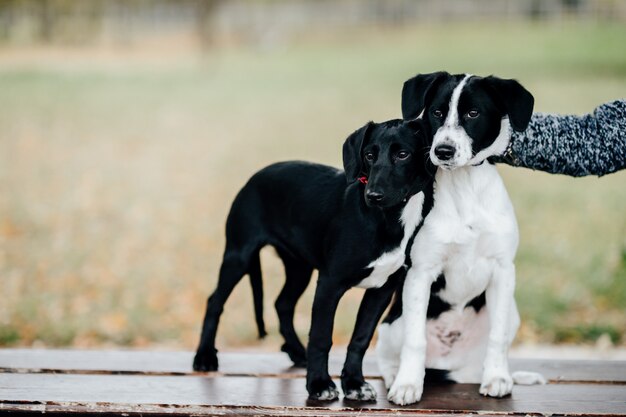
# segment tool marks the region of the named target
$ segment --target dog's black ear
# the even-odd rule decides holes
[[[434,87],[447,77],[450,77],[449,73],[442,71],[428,74],[420,74],[406,81],[403,86],[401,103],[403,119],[408,120],[414,119],[418,117],[424,109],[425,103],[429,93],[434,92]]]
[[[425,135],[426,130],[424,121],[421,119],[412,119],[404,121],[405,126],[413,133],[413,136],[417,142],[418,147],[424,147],[428,146],[426,138],[426,133]]]
[[[361,151],[366,139],[368,132],[373,124],[373,122],[368,122],[367,124],[354,132],[345,140],[343,147],[343,163],[347,182],[350,183],[357,179],[357,177],[361,174],[362,168],[362,162]]]
[[[426,124],[422,118],[404,121],[405,126],[412,132],[415,146],[414,163],[420,165],[419,169],[422,175],[426,173],[430,178],[434,177],[437,167],[431,162],[429,154],[430,147],[432,144],[432,137],[430,141],[426,132]],[[417,192],[422,190],[424,184],[417,180],[415,184]]]
[[[405,120],[404,122],[405,126],[417,134],[422,134],[425,130],[424,123],[422,119],[418,119],[414,118],[413,119]]]
[[[534,103],[534,98],[532,94],[521,85],[518,81],[511,79],[502,79],[492,76],[488,76],[485,80],[495,93],[506,109],[511,126],[516,131],[524,131],[527,127],[530,121],[532,115]]]

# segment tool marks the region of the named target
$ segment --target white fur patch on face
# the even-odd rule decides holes
[[[364,288],[379,288],[387,282],[388,277],[404,265],[406,248],[408,242],[422,218],[422,209],[424,201],[424,193],[421,192],[411,197],[403,209],[400,220],[404,228],[404,232],[402,240],[399,246],[392,251],[384,253],[378,258],[370,263],[366,268],[374,268],[369,276],[358,283],[355,287]]]
[[[464,129],[459,125],[459,118],[458,105],[461,93],[471,75],[467,74],[459,84],[454,89],[450,99],[449,108],[444,125],[439,128],[435,134],[433,139],[433,143],[430,150],[430,157],[432,162],[437,166],[444,168],[452,168],[465,165],[472,157],[472,138],[469,137]],[[441,145],[449,145],[455,148],[456,151],[454,157],[449,160],[440,160],[435,153],[435,149]]]

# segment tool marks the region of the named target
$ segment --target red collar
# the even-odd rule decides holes
[[[368,182],[368,180],[366,176],[362,176],[358,178],[358,181],[363,184],[367,184]]]

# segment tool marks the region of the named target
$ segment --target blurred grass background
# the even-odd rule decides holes
[[[537,21],[488,19],[478,23],[457,21],[301,33],[272,48],[234,45],[201,48],[185,37],[172,36],[130,45],[96,47],[3,43],[0,52],[0,345],[91,346],[155,346],[195,349],[207,296],[214,289],[224,244],[224,221],[233,197],[251,174],[268,163],[289,159],[304,159],[340,166],[342,140],[367,121],[398,118],[401,83],[416,73],[442,70],[517,78],[536,96],[536,111],[582,114],[607,101],[626,96],[626,26],[619,22],[576,19]],[[574,179],[502,166],[501,171],[516,208],[521,231],[518,267],[517,298],[523,323],[518,339],[524,342],[592,342],[605,333],[617,344],[626,344],[626,171],[601,178]],[[220,349],[244,346],[273,349],[279,345],[273,302],[284,281],[282,267],[269,248],[262,255],[269,340],[257,342],[248,280],[244,280],[227,303],[217,340]],[[336,320],[335,343],[347,344],[362,291],[354,288],[342,301]],[[295,324],[303,338],[307,336],[313,283],[298,306]]]

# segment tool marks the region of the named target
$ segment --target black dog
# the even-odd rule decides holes
[[[307,363],[307,389],[311,399],[332,400],[338,398],[338,393],[328,373],[328,355],[331,347],[334,317],[339,300],[348,289],[355,286],[369,288],[364,295],[342,373],[342,388],[347,399],[374,400],[376,393],[362,376],[362,360],[378,322],[404,272],[405,251],[425,215],[423,211],[432,207],[432,188],[434,169],[427,164],[427,143],[420,121],[393,120],[378,124],[371,122],[353,133],[345,142],[343,148],[344,172],[331,167],[304,162],[283,162],[266,167],[254,175],[235,198],[226,223],[226,247],[217,287],[208,300],[200,344],[193,365],[196,371],[216,370],[218,366],[215,345],[217,326],[224,304],[234,287],[246,273],[250,275],[256,302],[257,322],[261,337],[265,334],[260,305],[262,291],[259,250],[266,245],[273,245],[285,265],[286,283],[275,303],[285,343],[282,348],[296,364]],[[310,280],[313,269],[320,270],[314,301],[308,347],[306,353],[293,328],[294,307]]]

